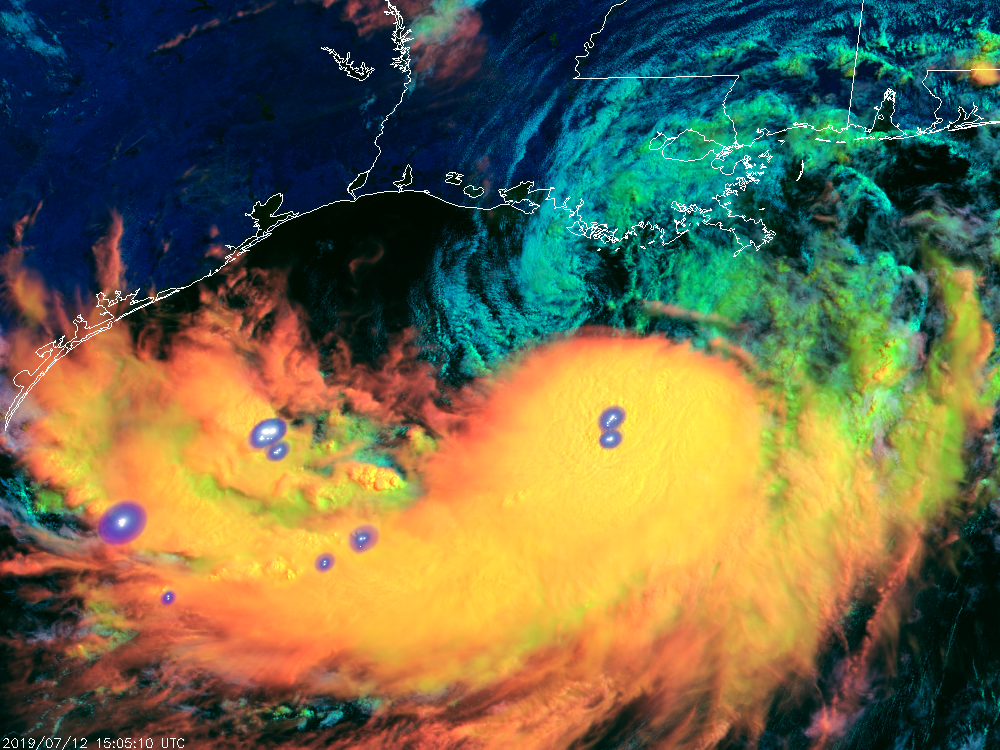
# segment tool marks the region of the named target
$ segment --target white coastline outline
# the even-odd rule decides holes
[[[350,51],[344,56],[339,55],[333,48],[327,47],[321,47],[322,50],[327,52],[332,55],[339,69],[353,79],[360,81],[364,81],[376,70],[362,61],[360,67],[356,66],[352,60]]]
[[[14,375],[13,382],[17,392],[5,414],[4,427],[6,431],[15,412],[33,388],[55,363],[81,344],[98,334],[110,329],[116,322],[137,311],[195,285],[220,272],[229,264],[268,237],[275,228],[291,220],[344,201],[336,200],[302,213],[289,212],[279,217],[265,230],[255,218],[257,232],[236,246],[226,245],[229,250],[222,265],[188,284],[164,290],[142,300],[136,299],[138,291],[123,296],[120,290],[115,290],[115,296],[110,298],[103,292],[96,293],[97,307],[103,320],[94,328],[79,314],[74,318],[75,334],[69,342],[64,335],[36,349],[35,354],[43,361],[33,370],[23,370]],[[739,79],[739,75],[619,76],[597,78],[579,76],[579,65],[595,46],[594,39],[605,27],[611,12],[628,1],[622,0],[612,6],[605,15],[601,29],[593,33],[584,45],[584,54],[576,57],[575,80],[660,79],[728,77],[735,79],[723,100],[723,110],[734,131],[734,146],[723,148],[713,161],[711,166],[726,175],[721,166],[715,168],[715,162],[729,155],[732,150],[751,146],[763,138],[782,134],[794,129],[809,128],[818,133],[828,130],[838,133],[850,132],[850,128],[862,128],[866,134],[856,136],[854,140],[878,139],[893,140],[917,137],[947,130],[956,130],[1000,123],[1000,120],[970,122],[961,106],[959,118],[944,127],[936,128],[943,120],[938,114],[944,102],[927,87],[926,82],[930,74],[936,72],[964,73],[979,72],[1000,72],[1000,68],[947,69],[927,69],[922,85],[939,103],[934,113],[935,121],[929,128],[918,128],[915,133],[873,136],[877,116],[871,127],[845,125],[842,129],[830,125],[819,130],[807,123],[797,122],[779,131],[757,130],[760,135],[748,144],[739,144],[736,124],[726,109],[726,101]],[[615,245],[646,230],[658,236],[662,246],[672,243],[688,232],[690,227],[667,239],[668,231],[655,222],[643,220],[634,225],[619,239],[617,227],[613,231],[605,224],[583,222],[580,212],[585,202],[582,198],[573,209],[569,207],[569,195],[559,206],[550,194],[554,188],[542,188],[529,191],[547,193],[542,202],[551,201],[555,209],[569,212],[569,218],[577,217],[577,221],[566,229],[573,233]],[[383,13],[395,17],[392,38],[397,55],[390,66],[406,73],[406,84],[398,102],[382,120],[374,142],[378,153],[367,171],[361,173],[346,187],[352,201],[357,200],[356,191],[363,187],[382,152],[377,140],[384,134],[385,124],[402,103],[412,83],[409,43],[413,40],[411,29],[406,28],[401,14],[390,0],[385,0],[388,7]],[[754,172],[748,155],[736,163],[747,167],[747,176],[725,186],[723,192],[713,198],[727,211],[729,218],[741,218],[764,225],[766,239],[761,242],[761,247],[775,235],[760,220],[733,213],[720,199],[736,193],[759,180],[754,178],[763,172]],[[695,214],[706,215],[712,209],[703,209],[694,204],[687,206],[674,202],[684,216]],[[407,171],[400,181],[393,183],[399,193],[412,181],[410,168],[407,164]],[[533,208],[526,210],[508,201],[493,207],[508,205],[529,214],[541,205],[525,199]],[[439,196],[433,196],[446,204],[461,208],[484,210],[490,209],[453,203]],[[704,219],[701,223],[735,233],[735,229],[724,227],[720,222],[712,223]],[[129,309],[117,315],[110,310],[127,302]],[[676,231],[687,224],[686,219],[674,222]],[[18,385],[17,380],[27,374],[31,381]],[[674,140],[685,132],[693,132],[705,136],[689,128],[668,140]],[[852,101],[858,51],[856,48],[855,74],[852,78]],[[734,256],[738,256],[746,246],[736,237],[741,246]],[[891,92],[895,104],[895,93],[888,88],[883,103]],[[409,190],[405,192],[421,192],[431,195],[428,190]],[[771,160],[769,152],[765,151],[761,156]],[[816,141],[834,142],[817,136]],[[649,244],[640,242],[640,248],[646,249]],[[653,140],[664,134],[658,133],[650,142],[650,149]],[[978,108],[974,106],[971,115],[975,115]],[[859,21],[858,47],[861,34]],[[283,201],[283,194],[277,192],[278,197]],[[848,109],[848,123],[850,116],[850,103]],[[378,191],[375,195],[391,191]],[[533,188],[534,182],[526,181]],[[836,143],[847,143],[839,139]],[[756,243],[750,243],[759,250]],[[84,333],[81,339],[81,325]]]
[[[949,73],[995,72],[1000,73],[1000,68],[971,68],[969,69],[927,69],[921,83],[924,89],[934,98],[938,100],[938,106],[934,112],[935,121],[928,129],[920,131],[919,134],[924,134],[952,129],[952,123],[945,127],[935,131],[930,129],[945,121],[938,114],[944,103],[943,99],[935,94],[931,90],[927,85],[927,80],[931,73],[936,73],[940,72]],[[981,121],[976,124],[977,126],[993,124],[1000,124],[1000,120],[993,120],[991,121]]]
[[[402,103],[412,83],[412,75],[409,44],[413,41],[412,30],[406,27],[401,13],[390,1],[386,0],[388,10],[382,11],[387,15],[394,16],[394,26],[392,34],[392,40],[397,57],[391,62],[391,67],[406,73],[406,82],[398,102],[386,116],[381,121],[378,133],[373,142],[377,150],[375,158],[367,170],[358,174],[356,178],[349,184],[347,190],[352,200],[356,200],[356,191],[361,189],[366,183],[367,179],[382,153],[382,149],[378,142],[384,132],[386,124]]]
[[[853,102],[854,87],[857,75],[857,65],[859,57],[860,45],[862,31],[864,7],[864,0],[862,0],[858,28],[858,36],[856,46],[856,52],[854,64],[852,69],[851,84],[851,92],[847,112],[847,118],[846,127],[850,128],[851,110]]]

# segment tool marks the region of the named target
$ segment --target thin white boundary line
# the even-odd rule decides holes
[[[394,50],[398,55],[391,63],[391,67],[404,71],[407,77],[400,99],[390,112],[381,121],[379,131],[374,140],[374,144],[378,151],[369,169],[360,173],[348,184],[348,192],[353,200],[357,199],[355,193],[363,187],[381,155],[382,150],[378,143],[379,139],[384,133],[385,124],[402,103],[408,91],[412,81],[412,74],[409,43],[413,40],[412,30],[405,27],[403,18],[400,12],[390,1],[386,0],[389,10],[383,11],[386,15],[394,16],[394,27],[392,35]]]
[[[619,7],[625,4],[628,0],[623,0],[611,6],[605,15],[601,28],[592,34],[584,44],[584,54],[579,56],[575,56],[576,62],[574,69],[575,74],[574,79],[580,78],[579,65],[589,56],[590,50],[594,48],[594,37],[603,32],[607,23],[609,17],[615,8]]]
[[[708,75],[698,74],[663,76],[619,76],[597,77],[577,77],[572,80],[610,81],[615,80],[667,80],[693,78],[730,78],[734,79],[722,102],[722,108],[733,129],[734,137],[734,145],[738,145],[738,131],[734,120],[729,114],[726,106],[729,96],[741,78],[740,74],[712,74]]]
[[[376,70],[362,61],[359,69],[351,59],[351,53],[349,50],[345,57],[340,55],[333,48],[327,47],[321,47],[322,50],[327,52],[333,56],[337,65],[340,70],[355,80],[364,81]]]
[[[858,28],[858,37],[856,47],[856,52],[852,75],[851,91],[847,115],[847,120],[846,127],[850,128],[851,111],[853,100],[854,87],[857,75],[857,67],[859,56],[860,42],[862,31],[864,4],[864,0],[862,0]]]
[[[165,290],[143,300],[137,300],[138,291],[125,296],[117,290],[114,298],[110,298],[103,292],[98,292],[96,308],[100,310],[100,315],[111,318],[100,321],[99,325],[92,328],[80,313],[73,321],[76,328],[73,339],[68,342],[63,336],[36,349],[36,355],[43,360],[34,371],[23,370],[16,374],[13,379],[18,392],[5,414],[4,427],[5,432],[14,413],[32,389],[56,362],[78,346],[92,337],[109,329],[116,323],[128,315],[183,290],[187,289],[220,272],[231,262],[268,237],[274,229],[288,221],[346,201],[336,200],[302,213],[289,212],[265,230],[261,229],[256,219],[257,233],[235,247],[226,245],[231,251],[221,266],[186,285]],[[412,81],[408,44],[412,39],[412,30],[404,27],[401,14],[389,0],[385,0],[390,10],[383,11],[395,18],[393,40],[398,57],[393,60],[392,66],[406,72],[407,80],[399,101],[381,122],[379,132],[374,140],[374,144],[378,150],[374,161],[367,171],[361,173],[347,186],[351,201],[356,200],[355,192],[362,188],[382,153],[377,141],[384,133],[385,124],[402,103]],[[782,130],[764,133],[749,144],[739,144],[737,127],[726,109],[726,101],[741,77],[737,74],[686,75],[664,76],[629,76],[585,77],[579,76],[578,66],[594,46],[593,38],[605,28],[610,12],[624,4],[628,0],[622,0],[611,7],[605,17],[601,29],[593,33],[584,45],[585,54],[577,57],[575,80],[627,80],[701,78],[735,78],[733,83],[723,100],[723,110],[732,125],[736,135],[733,147],[725,147],[713,162],[731,153],[733,149],[753,145],[756,141],[768,136],[779,135],[795,128],[811,128],[816,132],[821,132],[807,123],[796,122]],[[635,233],[637,227],[665,233],[656,223],[643,220],[629,229],[621,240],[617,238],[618,228],[612,234],[607,226],[594,223],[586,224],[580,217],[577,223],[566,229],[578,235],[618,242]],[[927,129],[918,128],[916,133],[882,138],[895,140],[940,132],[951,128],[932,129],[943,121],[937,114],[943,104],[943,100],[935,95],[925,84],[930,72],[948,72],[965,73],[981,71],[993,71],[1000,72],[1000,68],[975,68],[971,69],[927,69],[921,85],[940,103],[935,112],[935,122]],[[491,209],[454,203],[431,193],[427,190],[405,190],[401,180],[393,183],[398,192],[421,192],[452,206],[477,210],[487,210]],[[569,211],[571,217],[577,216],[584,203],[582,199],[574,209],[569,208],[569,196],[564,200],[562,205],[556,205],[555,198],[548,195],[541,201],[551,200],[555,209]],[[735,217],[761,224],[766,229],[763,221],[733,214],[728,204],[723,204],[719,198],[733,193],[732,182],[724,192],[715,198],[721,207],[726,208],[730,218]],[[856,78],[864,3],[862,0],[862,17],[859,21],[859,30],[851,97],[848,109],[848,130],[853,99],[854,82]],[[109,309],[127,301],[130,308],[116,317]],[[16,379],[25,373],[33,377],[28,385],[17,385]],[[686,230],[667,241],[661,233],[661,244],[666,246],[690,231]],[[993,124],[1000,124],[1000,121],[980,121],[965,127],[976,127]],[[715,226],[729,232],[736,232],[732,229],[725,229],[719,221],[713,224],[702,221],[706,226]],[[759,182],[755,177],[762,172],[747,172],[749,182]],[[491,208],[509,205],[525,213],[533,213],[521,209],[505,200],[503,204],[497,204]],[[350,186],[363,176],[365,180],[351,191]],[[693,209],[688,213],[707,211],[692,203]],[[542,188],[536,191],[550,193],[554,188]],[[387,194],[392,191],[377,191],[369,195]],[[81,325],[86,333],[82,338],[78,338],[81,333]],[[741,160],[749,167],[748,156]],[[871,138],[870,131],[865,130],[870,134],[856,140]],[[271,217],[280,209],[281,201]],[[572,231],[581,226],[582,232]],[[770,160],[769,154],[766,150],[764,155]],[[764,245],[771,237],[765,237]],[[284,194],[276,193],[283,199]],[[804,163],[799,178],[804,171]],[[533,204],[537,209],[541,204]],[[745,247],[741,244],[740,253]],[[528,181],[533,186],[533,181]],[[750,242],[755,247],[756,243]]]
[[[137,300],[138,291],[123,296],[119,289],[111,299],[103,292],[97,293],[97,308],[102,319],[96,327],[91,327],[80,313],[74,320],[75,330],[73,338],[67,342],[65,335],[36,349],[35,354],[43,360],[34,371],[22,370],[13,377],[14,385],[18,392],[5,414],[4,431],[8,429],[12,416],[31,390],[56,362],[78,346],[98,334],[110,329],[114,324],[132,313],[193,286],[223,270],[227,265],[269,236],[274,229],[287,221],[343,201],[337,200],[301,214],[290,212],[265,230],[261,230],[257,220],[257,233],[235,247],[226,245],[231,250],[222,265],[188,284],[164,290],[142,300]],[[378,150],[371,167],[357,176],[347,187],[352,201],[357,198],[350,187],[364,176],[363,181],[355,187],[355,191],[362,187],[382,152],[377,140],[384,132],[386,122],[401,104],[412,80],[409,44],[412,40],[412,31],[406,28],[401,14],[390,0],[386,0],[387,9],[383,13],[394,17],[393,42],[397,56],[390,65],[406,73],[407,79],[399,101],[382,121],[373,143]],[[110,309],[126,302],[130,308],[116,316]],[[26,374],[32,379],[27,385],[17,385],[17,378]],[[272,215],[272,219],[283,201],[283,194],[281,200]],[[81,325],[85,334],[81,339]]]
[[[935,121],[925,130],[919,131],[924,135],[944,120],[938,114],[944,103],[942,98],[938,96],[925,84],[931,72],[953,72],[958,73],[981,72],[1000,72],[999,68],[974,68],[972,69],[926,69],[924,78],[922,80],[921,84],[928,93],[939,102],[938,106],[934,112]],[[979,124],[994,124],[998,121],[990,121]]]

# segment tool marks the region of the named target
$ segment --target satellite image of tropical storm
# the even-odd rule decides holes
[[[578,2],[487,0],[0,0],[0,750],[299,748],[386,750],[991,750],[1000,745],[1000,7],[991,1],[618,0]]]

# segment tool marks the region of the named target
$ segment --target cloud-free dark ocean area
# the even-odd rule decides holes
[[[991,4],[686,2],[510,3],[493,0],[357,0],[83,4],[0,0],[0,395],[7,425],[0,438],[0,730],[20,748],[50,737],[215,747],[627,749],[632,748],[994,748],[1000,729],[1000,501],[996,461],[1000,394],[999,21]]]
[[[47,273],[66,293],[87,288],[89,248],[105,233],[111,211],[118,211],[126,228],[120,248],[134,284],[164,288],[186,284],[219,265],[219,257],[204,257],[214,243],[238,244],[254,230],[246,215],[254,203],[284,191],[286,210],[304,211],[345,196],[345,185],[375,159],[374,135],[383,116],[398,99],[402,77],[387,74],[392,44],[384,34],[359,38],[356,26],[318,3],[226,3],[155,6],[111,2],[99,7],[15,3],[4,11],[3,101],[6,118],[0,163],[5,188],[0,207],[6,226],[42,204],[28,243],[37,250],[27,261]],[[345,76],[322,46],[351,51],[354,58],[377,66],[382,74],[361,82]]]

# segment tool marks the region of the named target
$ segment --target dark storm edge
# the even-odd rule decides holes
[[[776,236],[759,218],[733,213],[729,198],[759,182],[772,157],[767,150],[755,164],[747,154],[741,161],[746,176],[737,177],[712,199],[727,213],[726,217],[760,225],[764,236],[759,242],[742,240],[734,229],[708,216],[713,209],[673,202],[672,209],[682,214],[671,232],[653,222],[640,221],[619,237],[619,230],[598,222],[587,222],[582,218],[583,198],[571,209],[568,196],[560,206],[550,194],[554,188],[535,189],[532,181],[498,191],[503,202],[487,207],[469,206],[453,203],[426,190],[419,191],[457,208],[485,211],[508,205],[530,215],[547,199],[558,210],[567,211],[575,222],[565,228],[571,233],[612,246],[642,232],[652,232],[664,247],[700,224],[732,233],[740,247],[733,257],[752,246],[757,251]],[[1000,123],[1000,120],[984,121],[975,109],[967,114],[960,106],[958,118],[939,128],[943,120],[938,114],[943,102],[926,84],[930,73],[999,70],[982,68],[966,70],[927,69],[922,85],[939,103],[933,125],[907,134],[892,118],[897,94],[891,89],[887,89],[870,128],[850,124],[850,104],[845,128],[830,126],[820,129],[800,121],[774,133],[762,128],[752,142],[740,144],[736,125],[726,109],[726,100],[741,77],[737,75],[619,76],[592,78],[581,76],[578,65],[588,57],[613,10],[628,2],[621,0],[609,9],[602,25],[584,45],[584,54],[576,57],[574,80],[605,80],[663,78],[733,78],[733,82],[721,105],[734,130],[733,145],[725,146],[690,128],[670,138],[659,132],[649,142],[649,149],[672,161],[691,161],[669,157],[667,147],[690,131],[717,147],[710,167],[735,178],[735,172],[725,173],[722,161],[736,150],[753,146],[759,140],[795,129],[810,128],[818,141],[843,143],[847,140],[819,137],[823,134],[836,137],[847,132],[854,139],[897,140]],[[283,201],[283,193],[272,195],[264,204],[256,203],[248,216],[254,219],[256,233],[235,247],[231,245],[222,265],[187,285],[168,289],[139,301],[137,291],[124,296],[118,289],[112,298],[103,292],[96,293],[96,306],[102,319],[93,327],[80,314],[74,319],[75,333],[68,342],[65,335],[35,350],[41,362],[34,371],[22,370],[12,378],[17,391],[4,417],[4,431],[27,395],[56,362],[84,342],[105,331],[130,314],[195,285],[216,274],[266,238],[277,227],[294,219],[349,200],[337,200],[303,213],[276,214]],[[379,142],[387,122],[402,103],[412,79],[410,48],[413,32],[405,27],[403,16],[389,0],[384,14],[394,17],[392,38],[397,55],[390,65],[406,74],[406,82],[398,102],[382,121],[374,142],[378,152],[371,166],[346,186],[352,202],[358,199],[356,193],[363,187],[382,152]],[[408,164],[400,181],[393,183],[400,193],[412,182],[412,171]],[[330,49],[322,48],[335,56],[343,71],[350,57],[342,58]],[[372,72],[351,67],[352,78]],[[463,192],[476,199],[483,193],[471,194],[468,187]],[[393,194],[390,190],[365,195]]]

